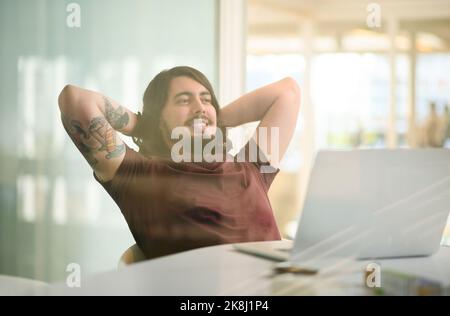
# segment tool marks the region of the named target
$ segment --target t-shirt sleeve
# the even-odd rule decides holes
[[[139,154],[132,149],[125,143],[124,143],[126,151],[123,159],[116,172],[114,176],[111,180],[107,181],[103,181],[97,177],[94,171],[93,175],[96,181],[106,188],[110,188],[113,185],[124,180],[129,177],[133,170],[137,168],[140,160],[138,156]]]
[[[101,184],[116,203],[120,206],[128,200],[131,200],[126,198],[131,192],[129,192],[130,187],[135,187],[139,185],[139,182],[144,175],[149,173],[147,169],[152,168],[151,161],[134,150],[125,144],[126,150],[124,158],[112,179],[104,182],[99,179],[93,171],[93,175],[97,182]]]
[[[259,171],[259,175],[260,174],[266,186],[267,190],[269,189],[273,181],[278,173],[279,173],[280,169],[275,167],[271,166],[266,156],[256,143],[253,138],[249,138],[251,139],[241,149],[237,155],[241,157],[245,157],[245,161],[253,163]]]

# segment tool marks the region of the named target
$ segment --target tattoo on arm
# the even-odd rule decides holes
[[[106,160],[120,156],[120,155],[125,152],[125,144],[116,144],[116,134],[114,130],[106,120],[105,118],[101,116],[93,118],[90,122],[88,129],[83,129],[82,124],[78,121],[69,119],[63,115],[61,115],[63,125],[70,137],[80,151],[91,166],[94,167],[98,162],[94,155],[100,152],[104,152]]]
[[[114,108],[108,98],[104,97],[105,107],[105,116],[107,120],[110,124],[115,130],[119,130],[125,127],[129,122],[129,116],[122,106],[119,105],[119,107],[115,109]]]

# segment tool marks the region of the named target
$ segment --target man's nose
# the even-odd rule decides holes
[[[194,106],[193,104],[194,109],[194,113],[206,113],[205,106],[201,100],[202,99],[196,98],[195,97]]]

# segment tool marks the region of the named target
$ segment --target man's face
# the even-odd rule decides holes
[[[197,136],[194,132],[194,126],[197,133],[199,131],[208,137],[215,135],[217,127],[217,120],[216,111],[212,103],[212,99],[208,90],[203,85],[188,77],[183,76],[174,78],[171,82],[167,101],[162,111],[160,125],[166,142],[170,145],[174,142],[170,140],[171,131],[177,127],[187,127],[192,135]]]

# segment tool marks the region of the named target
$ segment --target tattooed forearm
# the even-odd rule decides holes
[[[105,111],[105,116],[107,120],[110,124],[115,130],[119,130],[125,127],[126,127],[129,122],[129,116],[122,106],[119,105],[116,109],[114,108],[108,98],[104,97]]]
[[[104,117],[96,117],[91,120],[88,130],[91,136],[97,140],[100,146],[97,150],[99,152],[105,151],[107,153],[105,157],[108,159],[116,157],[123,153],[125,150],[125,144],[116,145],[116,134],[114,130]]]
[[[75,120],[70,120],[62,114],[61,119],[64,127],[66,131],[78,149],[82,154],[85,158],[91,167],[94,167],[98,162],[93,153],[92,148],[88,147],[90,146],[84,142],[83,139],[87,139],[88,137],[87,133],[81,128],[81,123]]]
[[[98,153],[104,152],[106,160],[116,157],[125,152],[125,144],[117,144],[116,139],[116,133],[104,117],[100,116],[92,119],[87,129],[84,129],[79,121],[75,120],[70,120],[62,114],[61,118],[65,129],[77,147],[91,166],[94,167],[98,162],[95,156]]]

